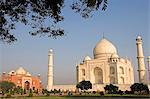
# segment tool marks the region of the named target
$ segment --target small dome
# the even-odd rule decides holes
[[[16,75],[17,74],[25,75],[26,73],[26,72],[23,67],[19,67],[16,71]]]
[[[53,52],[53,50],[51,49],[49,49],[49,52]]]
[[[94,54],[94,58],[100,58],[102,54],[110,54],[110,55],[114,53],[117,53],[117,50],[115,46],[108,40],[104,38],[99,42],[98,42],[94,49],[93,54]]]
[[[88,56],[87,55],[84,59],[84,61],[87,61],[92,59]]]
[[[118,54],[114,53],[116,54],[112,54],[111,58],[119,58]]]
[[[16,74],[14,70],[11,70],[8,74],[10,75],[15,74]]]
[[[150,56],[148,56],[147,59],[150,60]]]
[[[138,39],[142,39],[142,38],[139,34],[137,38]]]
[[[27,71],[26,76],[30,76],[32,75],[28,72]]]

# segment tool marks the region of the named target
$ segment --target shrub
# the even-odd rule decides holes
[[[48,92],[46,92],[46,96],[50,96],[50,93]]]
[[[104,94],[104,92],[102,91],[99,93],[102,97]]]
[[[96,94],[96,91],[93,91],[93,94]]]
[[[149,90],[147,85],[142,83],[134,83],[133,86],[132,84],[130,88],[133,93],[137,92],[139,94],[149,94]]]
[[[33,97],[33,93],[29,93],[28,97]]]
[[[123,95],[123,91],[119,90],[118,93],[118,94]]]
[[[84,90],[92,89],[92,85],[90,81],[86,81],[84,80],[80,82],[76,85],[77,90],[78,89],[80,89],[86,91]]]
[[[116,94],[119,88],[117,88],[119,87],[112,84],[108,85],[107,84],[104,88],[105,92],[107,92],[109,94]]]
[[[7,94],[6,97],[7,98],[11,98],[11,94]]]
[[[133,91],[129,91],[127,90],[123,93],[128,94],[134,94],[134,92]]]
[[[26,89],[25,90],[24,88],[23,93],[26,94]]]

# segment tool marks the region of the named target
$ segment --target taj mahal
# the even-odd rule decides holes
[[[105,38],[102,38],[96,45],[94,49],[93,50],[93,54],[94,58],[93,59],[91,58],[92,57],[86,56],[81,63],[76,66],[76,77],[77,83],[83,81],[83,80],[90,81],[92,84],[92,89],[90,90],[97,91],[104,91],[104,86],[108,84],[114,84],[118,86],[120,90],[126,91],[124,90],[130,90],[130,86],[134,83],[134,67],[132,63],[129,59],[120,57],[118,51],[118,50],[114,44],[112,42]],[[142,83],[148,84],[149,82],[146,78],[146,67],[144,61],[144,57],[142,45],[142,37],[140,36],[139,35],[136,39],[137,50],[137,54],[138,70],[139,82]],[[54,85],[53,82],[53,51],[54,50],[50,49],[48,55],[48,65],[47,84],[47,89],[49,90],[53,89],[70,90],[76,90],[76,85]],[[148,65],[149,81],[150,79],[150,55],[147,59]]]

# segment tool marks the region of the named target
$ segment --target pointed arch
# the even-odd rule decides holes
[[[119,68],[121,74],[124,74],[124,69],[121,65]]]
[[[110,74],[115,74],[115,68],[114,67],[110,67]]]
[[[124,84],[124,77],[120,77],[121,83],[122,84]]]
[[[93,69],[95,70],[94,71],[95,83],[98,84],[102,84],[103,82],[103,72],[101,68],[97,67]]]
[[[111,84],[115,84],[115,77],[110,77],[110,82]]]
[[[82,76],[85,76],[85,69],[82,69]]]

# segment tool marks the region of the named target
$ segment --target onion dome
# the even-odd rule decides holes
[[[103,54],[107,55],[105,54],[110,54],[110,56],[115,53],[117,54],[117,50],[115,46],[108,40],[104,38],[102,40],[98,42],[93,51],[94,56],[95,60],[97,58],[101,58],[101,57],[105,55]]]
[[[15,74],[16,74],[14,70],[11,70],[8,74],[10,75]]]
[[[23,67],[20,67],[16,70],[16,74],[23,75],[25,75],[27,73],[24,69]]]
[[[87,55],[84,59],[84,61],[87,61],[92,59],[88,56]]]

